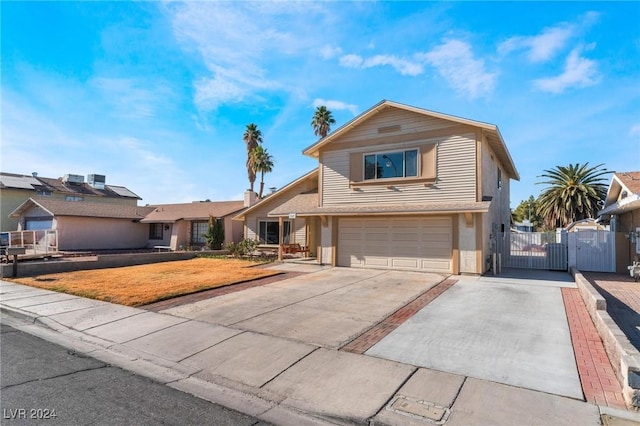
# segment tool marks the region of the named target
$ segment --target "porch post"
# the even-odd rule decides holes
[[[284,232],[283,228],[284,222],[282,215],[279,218],[279,235],[278,256],[278,261],[282,261],[283,255],[283,246]]]

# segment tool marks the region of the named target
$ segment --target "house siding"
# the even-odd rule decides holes
[[[287,189],[286,193],[281,194],[272,201],[267,198],[262,202],[260,206],[246,215],[245,220],[244,234],[246,238],[254,240],[258,239],[259,221],[264,220],[277,220],[279,218],[269,217],[268,213],[278,206],[290,200],[297,195],[304,192],[310,191],[317,188],[317,182],[314,175],[314,179],[307,179],[299,183],[293,187]],[[303,244],[306,240],[306,219],[299,217],[291,221],[295,232],[291,239],[295,238],[295,242]]]
[[[387,204],[456,201],[476,201],[476,147],[475,132],[464,135],[408,141],[400,143],[381,144],[374,147],[353,148],[344,150],[334,150],[321,153],[323,206],[335,206],[347,204]],[[436,156],[437,180],[434,186],[425,186],[424,182],[401,183],[397,181],[393,182],[393,189],[386,188],[389,183],[382,182],[378,185],[368,183],[355,190],[350,187],[350,154],[354,152],[367,152],[409,148],[428,144],[437,144]]]

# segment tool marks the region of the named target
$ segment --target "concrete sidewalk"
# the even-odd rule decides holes
[[[156,380],[169,386],[278,425],[363,424],[418,425],[440,424],[455,425],[485,424],[500,425],[526,424],[583,425],[600,425],[603,411],[597,406],[578,400],[367,356],[354,354],[226,326],[210,324],[171,315],[106,303],[0,281],[0,305],[3,322],[76,351]],[[607,411],[613,418],[630,414]]]

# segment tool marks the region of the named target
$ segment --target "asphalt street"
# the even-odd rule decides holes
[[[0,348],[0,423],[7,426],[20,425],[159,425],[267,425],[258,420],[176,390],[148,379],[82,355],[13,328],[1,323]]]

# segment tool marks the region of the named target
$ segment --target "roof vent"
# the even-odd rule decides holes
[[[38,173],[36,172],[32,172],[32,177],[34,177],[34,178],[38,176]]]
[[[87,180],[90,186],[95,189],[105,189],[106,177],[105,175],[94,174],[90,174],[87,176]]]
[[[84,182],[84,177],[83,175],[69,174],[65,174],[62,179],[63,184],[64,183],[79,184],[83,184]]]

